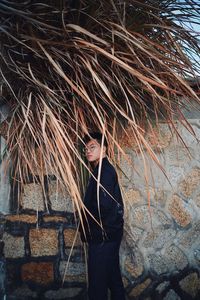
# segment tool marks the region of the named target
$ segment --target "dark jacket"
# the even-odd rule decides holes
[[[104,189],[99,185],[99,210],[98,207],[97,186],[98,186],[96,179],[98,178],[98,171],[99,165],[96,166],[92,174],[96,178],[90,177],[87,188],[85,193],[84,202],[85,206],[98,222],[102,224],[103,229],[99,226],[95,220],[87,213],[85,218],[84,212],[82,214],[83,220],[86,236],[83,231],[82,226],[80,226],[81,237],[82,241],[93,242],[100,242],[108,240],[113,241],[121,239],[123,232],[123,203],[120,189],[116,172],[114,168],[110,163],[107,158],[103,158],[102,163],[101,171],[100,182]]]

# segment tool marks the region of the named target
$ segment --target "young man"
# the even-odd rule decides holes
[[[119,249],[123,233],[123,203],[116,172],[113,166],[111,165],[106,156],[107,144],[105,138],[103,148],[101,150],[102,136],[100,133],[91,133],[84,138],[85,144],[85,154],[88,161],[91,165],[93,169],[92,175],[89,180],[84,199],[84,204],[90,213],[83,214],[84,231],[82,227],[81,231],[81,240],[88,243],[88,275],[89,283],[88,294],[89,300],[108,300],[108,289],[110,289],[112,300],[125,300],[125,295],[121,275],[119,263]],[[100,171],[100,185],[98,182],[98,174]]]

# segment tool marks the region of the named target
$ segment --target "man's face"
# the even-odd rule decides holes
[[[101,155],[101,147],[97,140],[93,139],[88,142],[85,147],[85,152],[87,160],[92,163],[98,163]],[[104,145],[103,150],[102,157],[105,157],[106,153],[106,148]]]

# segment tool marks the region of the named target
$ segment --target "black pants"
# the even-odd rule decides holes
[[[88,269],[89,285],[88,292],[89,300],[108,300],[108,288],[111,292],[111,300],[125,300],[125,294],[120,270],[119,261],[119,253],[120,241],[117,242],[106,242],[95,244],[89,244],[88,253]]]

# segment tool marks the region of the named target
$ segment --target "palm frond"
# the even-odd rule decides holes
[[[12,1],[2,0],[0,4],[1,22],[1,47],[0,56],[1,64],[2,92],[4,99],[11,107],[9,128],[7,134],[7,145],[15,170],[14,174],[20,174],[20,182],[25,183],[29,173],[42,178],[46,174],[53,173],[59,181],[67,187],[78,211],[82,208],[80,174],[77,170],[81,164],[85,169],[87,167],[79,150],[83,143],[82,136],[90,130],[98,130],[105,133],[110,145],[109,153],[113,157],[116,149],[124,154],[119,142],[122,134],[126,134],[127,124],[131,129],[131,135],[141,153],[146,149],[151,158],[162,168],[155,154],[144,137],[147,126],[162,119],[175,129],[174,118],[184,119],[180,107],[192,98],[199,103],[199,98],[186,79],[200,72],[199,57],[199,34],[191,28],[186,28],[187,22],[198,25],[200,17],[200,1],[157,0],[97,1],[84,0],[76,1]],[[185,121],[184,125],[190,130],[189,124]]]

